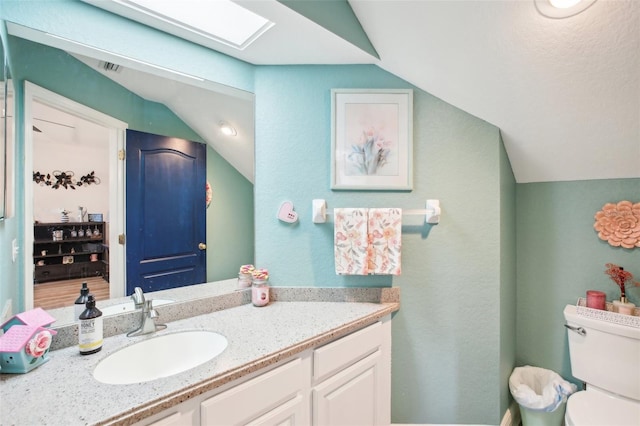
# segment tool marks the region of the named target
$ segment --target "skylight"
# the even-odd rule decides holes
[[[240,50],[244,49],[265,32],[274,24],[261,16],[229,0],[113,0],[109,2],[90,0],[83,0],[95,5],[129,17],[173,34],[195,41],[192,37],[186,37],[184,32],[228,45]],[[106,3],[112,3],[130,9],[135,15],[129,15],[122,7],[116,8],[108,7]],[[149,17],[153,18],[156,22],[149,21]],[[140,19],[141,14],[147,18]]]

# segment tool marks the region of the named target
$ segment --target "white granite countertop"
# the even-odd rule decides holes
[[[0,374],[0,425],[35,425],[130,424],[175,405],[191,397],[208,391],[312,347],[320,345],[370,324],[399,309],[399,303],[310,302],[276,301],[261,309],[248,304],[172,322],[166,330],[151,335],[129,338],[122,334],[105,339],[102,351],[88,356],[80,355],[76,345],[50,352],[50,361],[26,374],[16,375]],[[213,360],[180,374],[139,384],[119,385],[106,385],[95,380],[91,374],[98,362],[117,350],[142,340],[183,330],[211,330],[224,335],[229,343],[224,352]]]

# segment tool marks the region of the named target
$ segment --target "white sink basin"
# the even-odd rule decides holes
[[[184,331],[151,338],[126,347],[110,355],[101,361],[95,369],[93,375],[96,380],[108,384],[128,384],[144,382],[166,377],[183,372],[206,362],[214,358],[224,351],[228,344],[227,338],[217,333],[209,331]]]
[[[126,313],[127,312],[131,312],[135,310],[135,306],[133,301],[129,301],[110,306],[104,307],[97,307],[100,309],[104,316]],[[174,302],[174,300],[164,299],[153,299],[153,308],[163,305]]]

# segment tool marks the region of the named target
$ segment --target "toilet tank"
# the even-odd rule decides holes
[[[567,325],[574,327],[581,327],[587,332],[583,335],[567,328],[572,375],[588,384],[622,396],[636,400],[640,400],[640,328],[617,324],[577,314],[576,306],[567,305],[564,310],[564,315]]]

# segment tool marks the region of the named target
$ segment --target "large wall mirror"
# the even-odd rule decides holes
[[[254,262],[253,228],[254,112],[253,94],[134,61],[114,58],[103,52],[76,51],[56,42],[43,41],[39,32],[15,25],[8,25],[11,52],[20,52],[12,60],[16,76],[25,82],[24,112],[25,140],[25,246],[30,247],[43,236],[34,234],[35,225],[67,221],[61,211],[68,211],[69,225],[78,224],[76,231],[92,229],[82,212],[102,214],[108,255],[107,286],[110,297],[125,297],[124,269],[126,265],[126,248],[118,243],[118,236],[124,233],[124,167],[118,161],[118,151],[126,146],[124,128],[207,143],[207,179],[212,197],[207,213],[207,282],[236,278],[239,264]],[[40,282],[36,277],[36,268],[48,262],[51,248],[25,250],[25,308],[29,308],[29,292],[34,306],[39,306],[35,287],[50,288],[61,280]],[[55,177],[61,173],[73,172],[72,182],[91,173],[99,179],[99,184],[54,189]],[[74,288],[62,303],[71,306],[80,288],[75,277]],[[224,123],[235,128],[236,136],[223,135],[220,126]],[[56,238],[48,229],[44,238]]]

